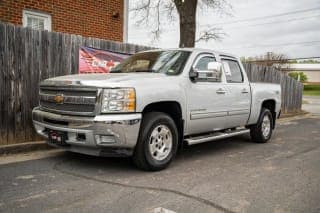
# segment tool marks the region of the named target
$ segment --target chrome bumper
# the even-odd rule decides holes
[[[71,146],[63,147],[70,151],[99,156],[103,155],[107,156],[122,155],[131,155],[134,148],[137,142],[142,115],[140,113],[130,114],[123,114],[101,115],[93,117],[73,116],[57,114],[40,110],[39,107],[33,109],[32,114],[34,126],[38,134],[48,138],[48,130],[54,130],[67,133],[67,139],[65,142]]]

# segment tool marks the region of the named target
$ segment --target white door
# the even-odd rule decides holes
[[[225,86],[224,77],[214,81],[211,79],[202,78],[194,81],[190,80],[187,90],[187,108],[188,118],[186,132],[189,135],[208,132],[225,128],[225,120],[227,115],[226,104],[227,98],[227,94]],[[198,70],[207,70],[208,63],[216,60],[214,55],[208,54],[202,54],[197,57],[193,66],[193,69]]]
[[[244,76],[243,71],[240,66],[238,60],[222,58],[221,60],[223,65],[223,69],[226,77],[226,82],[225,86],[228,93],[228,97],[231,101],[227,107],[228,115],[226,121],[226,127],[229,128],[241,126],[246,125],[250,114],[251,100],[251,93],[250,86],[248,80]]]

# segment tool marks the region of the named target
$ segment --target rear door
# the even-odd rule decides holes
[[[228,115],[226,121],[226,127],[229,128],[241,126],[246,125],[250,114],[251,100],[251,93],[250,86],[248,80],[237,59],[225,57],[222,57],[221,60],[223,67],[224,73],[226,78],[226,82],[225,86],[228,93],[229,103],[226,107],[228,112]]]

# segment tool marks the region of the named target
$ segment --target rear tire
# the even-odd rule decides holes
[[[263,107],[259,118],[257,124],[251,126],[250,129],[251,140],[257,143],[265,143],[270,139],[272,134],[273,120],[272,114],[269,109],[264,108]]]
[[[171,117],[164,113],[158,112],[149,112],[144,115],[140,129],[138,141],[134,151],[133,160],[136,166],[141,169],[149,171],[156,171],[161,170],[167,167],[171,162],[175,155],[177,151],[178,143],[178,132],[175,123]]]

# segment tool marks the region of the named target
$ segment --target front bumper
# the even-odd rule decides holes
[[[32,113],[34,126],[38,134],[48,138],[48,130],[54,130],[64,132],[67,134],[67,139],[65,142],[70,146],[64,146],[64,149],[75,152],[98,156],[128,156],[132,155],[133,150],[137,142],[142,115],[140,113],[130,114],[122,114],[100,115],[93,117],[76,116],[62,115],[44,111],[38,107],[33,109]]]

